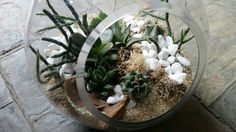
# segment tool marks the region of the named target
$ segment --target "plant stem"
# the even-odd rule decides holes
[[[79,15],[78,14],[68,0],[63,0],[65,3],[67,7],[68,7],[72,14],[75,18],[76,19],[78,24],[82,30],[86,35],[88,35],[85,28],[84,27],[81,22],[79,18]]]
[[[56,26],[61,32],[64,36],[67,42],[68,42],[68,38],[67,34],[61,25],[58,21],[59,20],[55,19],[55,17],[48,11],[44,9],[43,8],[43,12],[45,13],[45,16],[46,14],[49,18]]]
[[[39,52],[39,56],[42,62],[46,65],[50,65],[45,58],[41,55],[40,54]],[[30,45],[29,46],[30,48],[35,55],[37,55],[37,51]]]
[[[36,52],[36,76],[39,83],[44,83],[41,79],[40,75],[39,71],[40,73],[40,54],[38,49]]]

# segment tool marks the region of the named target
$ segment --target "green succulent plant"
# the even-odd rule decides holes
[[[116,69],[111,70],[107,70],[105,67],[100,65],[100,66],[94,68],[90,67],[89,68],[87,74],[88,74],[87,79],[87,91],[90,92],[95,92],[99,94],[98,96],[101,98],[108,96],[108,94],[112,92],[113,90],[113,86],[115,82],[113,80],[117,74],[118,70]]]
[[[121,78],[122,82],[122,90],[127,94],[133,99],[137,100],[141,100],[148,96],[149,90],[148,85],[149,79],[148,79],[149,77],[144,75],[140,72],[137,70],[134,71],[132,71],[126,74],[126,75]]]

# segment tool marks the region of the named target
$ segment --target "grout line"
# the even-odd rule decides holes
[[[14,102],[13,99],[12,101],[6,104],[1,107],[0,106],[0,110],[3,109]]]
[[[22,114],[30,128],[32,132],[36,132],[36,129],[34,127],[32,122],[31,121],[29,116],[28,116],[23,108],[23,104],[21,102],[14,89],[12,84],[10,82],[5,71],[4,70],[1,64],[0,65],[0,74],[1,74],[3,79],[5,82],[6,86],[8,89],[13,99],[19,108],[22,113]]]
[[[20,45],[18,45],[4,54],[0,55],[0,60],[11,55],[16,52],[25,47],[23,46],[25,45],[18,44]]]

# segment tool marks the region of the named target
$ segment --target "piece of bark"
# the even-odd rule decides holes
[[[129,98],[127,95],[125,95],[123,100],[120,102],[111,106],[105,108],[101,111],[103,112],[109,117],[115,119],[119,119],[123,114],[127,105],[128,105],[130,99]]]
[[[76,83],[76,77],[73,77],[65,79],[64,86],[66,93],[71,99],[72,102],[76,104],[76,106],[80,107],[84,106],[83,105],[78,93]],[[93,103],[96,107],[96,108],[100,110],[104,109],[104,108],[109,106],[105,101],[98,99],[95,98],[94,94],[91,94],[90,97],[92,99]]]

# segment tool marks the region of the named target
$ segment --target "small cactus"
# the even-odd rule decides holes
[[[137,70],[133,71],[132,71],[128,73],[124,76],[121,78],[122,82],[122,90],[127,94],[133,99],[137,100],[141,100],[145,98],[145,96],[146,98],[149,92],[148,84],[148,80],[149,82],[148,76],[143,75],[142,73]]]

